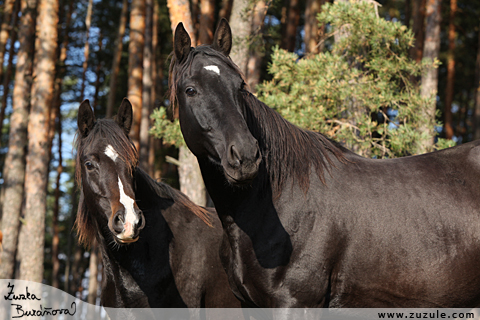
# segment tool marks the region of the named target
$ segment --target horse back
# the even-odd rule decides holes
[[[330,266],[331,306],[367,306],[438,307],[476,307],[480,302],[480,213],[480,142],[473,142],[453,148],[418,156],[387,160],[375,160],[352,157],[350,163],[333,173],[329,180],[330,188],[326,188],[320,203],[325,205],[324,216],[328,216],[331,225],[338,231],[337,238],[343,239],[335,262]]]

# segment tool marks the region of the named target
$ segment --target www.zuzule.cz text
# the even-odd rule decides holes
[[[476,315],[472,312],[454,312],[450,313],[441,311],[437,310],[433,312],[378,312],[378,319],[474,319]]]

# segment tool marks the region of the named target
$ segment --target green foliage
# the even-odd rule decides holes
[[[376,16],[373,6],[365,1],[327,3],[318,18],[320,23],[329,23],[337,37],[330,51],[299,60],[297,55],[275,48],[269,70],[274,79],[259,86],[259,98],[282,114],[285,118],[299,126],[324,133],[329,137],[341,142],[354,151],[365,156],[380,158],[404,156],[415,153],[416,143],[421,135],[419,127],[436,125],[420,117],[420,111],[433,103],[431,99],[421,99],[419,89],[411,80],[429,65],[419,65],[409,58],[408,51],[413,44],[414,38],[412,32],[399,23],[389,22]],[[444,147],[451,144],[441,142],[437,147]]]
[[[154,124],[150,130],[150,134],[159,139],[163,139],[163,142],[169,144],[174,145],[178,147],[185,145],[184,139],[180,129],[179,121],[177,118],[173,121],[170,120],[167,113],[166,107],[162,106],[152,112],[151,119],[154,119]]]

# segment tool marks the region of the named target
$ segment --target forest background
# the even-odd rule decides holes
[[[183,144],[177,121],[167,99],[169,54],[172,50],[172,30],[182,21],[195,44],[210,44],[218,21],[222,18],[229,20],[235,38],[231,57],[244,73],[251,90],[261,99],[297,125],[321,132],[368,158],[386,158],[413,155],[480,139],[480,1],[454,0],[357,0],[122,0],[3,0],[1,4],[0,53],[0,198],[1,229],[3,236],[3,250],[0,257],[0,279],[18,278],[46,283],[98,305],[102,266],[97,247],[85,248],[78,244],[73,226],[78,202],[78,188],[75,184],[73,139],[75,134],[77,109],[82,99],[90,99],[97,118],[111,117],[125,95],[133,103],[135,118],[131,136],[140,153],[140,165],[154,177],[181,189],[198,204],[211,205],[202,182],[194,157]]]

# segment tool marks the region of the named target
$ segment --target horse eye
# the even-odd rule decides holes
[[[94,168],[93,164],[89,161],[86,161],[85,164],[86,169],[88,170],[92,170]]]
[[[193,96],[197,93],[196,90],[190,87],[186,89],[186,94],[189,96]]]

